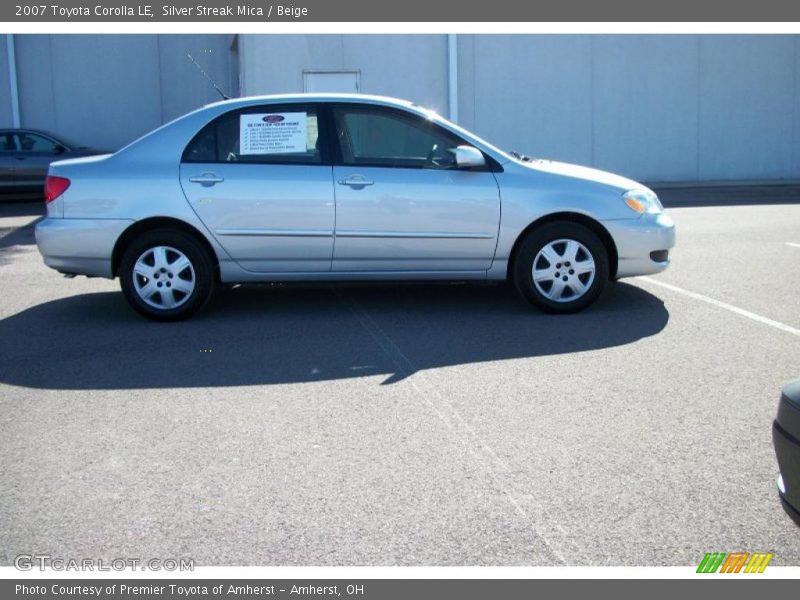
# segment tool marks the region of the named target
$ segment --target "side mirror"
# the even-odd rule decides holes
[[[471,146],[461,145],[456,148],[456,163],[458,168],[469,168],[485,166],[486,162],[484,156],[480,150]]]
[[[66,152],[66,148],[62,145],[56,145],[53,150],[54,154],[58,155],[62,154]]]

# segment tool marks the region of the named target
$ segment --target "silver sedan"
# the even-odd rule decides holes
[[[37,244],[46,264],[63,273],[118,278],[129,305],[148,318],[167,321],[186,318],[204,306],[219,283],[254,282],[396,280],[512,280],[523,297],[542,310],[558,313],[576,312],[596,300],[609,280],[659,272],[667,267],[675,238],[674,227],[653,191],[632,180],[601,171],[507,153],[432,112],[406,101],[363,95],[298,95],[241,98],[208,105],[157,129],[114,154],[52,163],[46,183],[47,217],[36,226]]]

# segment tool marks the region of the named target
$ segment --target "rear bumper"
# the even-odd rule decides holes
[[[787,501],[784,495],[779,492],[781,503],[784,510],[797,525],[800,526],[800,511]]]
[[[786,386],[783,391],[779,404],[777,416],[773,424],[773,442],[780,472],[778,490],[784,509],[800,526],[800,379]]]
[[[35,232],[37,245],[46,265],[62,273],[112,278],[112,255],[115,244],[121,234],[133,221],[112,219],[79,219],[45,218],[36,225]]]
[[[668,252],[675,244],[675,225],[669,216],[665,214],[657,215],[644,215],[640,218],[608,221],[602,222],[611,235],[617,248],[618,258],[617,278],[658,273],[666,269],[670,263]]]

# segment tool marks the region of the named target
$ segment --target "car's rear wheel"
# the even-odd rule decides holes
[[[125,251],[121,259],[119,272],[121,288],[126,299],[136,311],[149,318],[161,321],[174,321],[187,318],[202,308],[210,298],[214,285],[214,274],[212,260],[203,246],[191,236],[183,232],[164,229],[147,232],[133,241]]]
[[[524,298],[542,310],[553,313],[571,313],[582,309],[594,302],[601,293],[609,277],[608,253],[597,235],[581,224],[568,222],[553,222],[541,226],[528,233],[518,249],[513,267],[513,276],[516,287]]]

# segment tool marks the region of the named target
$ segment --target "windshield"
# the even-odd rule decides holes
[[[431,120],[444,126],[470,141],[482,146],[491,152],[497,154],[496,158],[504,158],[508,160],[514,156],[500,149],[471,132],[443,117],[434,111],[420,107],[416,107],[420,110]]]

